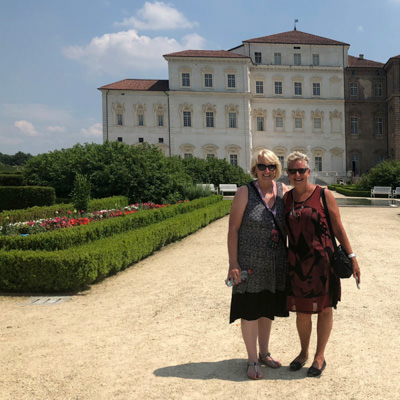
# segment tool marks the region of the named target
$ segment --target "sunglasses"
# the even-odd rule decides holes
[[[308,171],[310,169],[308,168],[299,168],[297,169],[287,169],[287,170],[289,174],[293,174],[293,175],[297,173],[297,172],[301,175],[302,175]]]
[[[257,164],[257,166],[258,170],[263,171],[264,171],[268,168],[269,171],[275,171],[277,167],[275,164],[266,165],[262,164]]]

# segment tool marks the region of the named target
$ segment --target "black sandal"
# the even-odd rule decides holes
[[[247,363],[247,375],[249,379],[257,380],[262,379],[261,371],[259,371],[259,363],[255,362],[250,362],[252,363]],[[254,367],[255,371],[255,377],[253,377],[248,374],[248,368],[250,367]]]
[[[301,369],[305,364],[307,360],[306,360],[302,362],[298,361],[299,360],[295,360],[290,363],[290,370],[293,371],[297,371]]]
[[[321,375],[326,366],[326,362],[325,359],[322,365],[321,369],[315,368],[317,367],[312,366],[308,369],[307,374],[308,377],[317,377]]]

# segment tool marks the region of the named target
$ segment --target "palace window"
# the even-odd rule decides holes
[[[322,123],[321,118],[317,117],[313,119],[313,124],[314,130],[320,130],[322,126]]]
[[[229,122],[229,128],[237,128],[237,114],[234,112],[229,112],[228,118]]]
[[[158,125],[159,126],[164,126],[164,116],[163,114],[159,114],[157,119]]]
[[[313,61],[313,66],[319,66],[320,64],[319,58],[319,54],[314,54],[312,55]]]
[[[141,113],[137,115],[138,121],[138,126],[144,126],[144,115]]]
[[[295,118],[295,129],[302,129],[303,125],[303,121],[302,118]]]
[[[207,128],[214,127],[214,112],[206,112],[206,126]]]
[[[211,88],[213,87],[213,75],[210,73],[205,73],[204,76],[204,87]]]
[[[350,128],[351,134],[356,135],[358,134],[358,118],[356,117],[351,117],[350,123],[351,121],[351,126]]]
[[[275,127],[278,128],[283,128],[283,118],[281,117],[276,117],[275,120]]]
[[[280,95],[282,95],[282,82],[280,81],[275,81],[274,84],[274,88],[275,94]]]
[[[281,53],[277,53],[279,52],[275,53],[274,54],[274,64],[277,65],[281,65]]]
[[[258,116],[256,120],[257,120],[257,131],[264,131],[264,117],[260,116]]]
[[[264,92],[263,86],[264,88],[264,82],[262,81],[256,81],[256,93],[259,94],[263,94]]]
[[[301,65],[301,54],[299,53],[294,53],[294,65]]]
[[[317,171],[322,171],[322,157],[320,156],[315,156],[314,161],[315,167],[313,168]]]
[[[123,115],[121,114],[117,114],[117,125],[122,126],[123,124]]]
[[[381,97],[382,95],[382,84],[380,83],[376,83],[374,87],[375,98],[376,97]]]
[[[183,126],[186,127],[190,127],[192,126],[191,119],[191,112],[189,111],[183,111]]]
[[[320,83],[316,82],[314,82],[313,85],[313,96],[320,96]]]
[[[378,117],[378,118],[375,119],[375,135],[378,136],[382,136],[383,134],[383,118]]]
[[[351,82],[350,85],[350,95],[351,97],[355,97],[358,96],[358,84],[355,82]]]
[[[254,53],[255,59],[255,63],[257,64],[261,64],[262,60],[261,52],[256,52]]]
[[[238,164],[238,158],[237,154],[230,154],[229,158],[230,160],[230,164],[234,166],[237,166]]]
[[[181,74],[181,80],[182,78],[181,84],[182,82],[182,87],[190,87],[190,73],[185,72]]]
[[[294,95],[299,96],[303,95],[302,94],[302,83],[300,82],[294,82]]]
[[[227,74],[227,87],[230,88],[236,88],[236,75],[234,74]]]

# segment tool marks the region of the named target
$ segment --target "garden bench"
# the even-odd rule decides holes
[[[238,188],[236,184],[219,184],[219,191],[223,196],[224,194],[225,193],[236,193]]]
[[[393,190],[392,197],[395,198],[400,195],[400,187],[395,187],[397,188]]]
[[[387,195],[389,199],[390,196],[391,198],[392,192],[392,191],[391,187],[381,186],[374,186],[373,190],[372,188],[371,191],[371,197],[375,197],[375,195]]]
[[[218,191],[217,188],[215,188],[214,184],[197,184],[197,186],[202,187],[205,189],[208,188],[212,193],[216,193],[217,195]]]

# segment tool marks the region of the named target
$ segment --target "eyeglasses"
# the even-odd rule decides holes
[[[264,171],[268,168],[269,171],[275,171],[277,167],[275,164],[266,165],[262,164],[257,164],[257,168],[261,171]]]
[[[290,173],[288,174],[293,174],[293,175],[297,173],[297,172],[301,175],[302,175],[308,171],[310,169],[308,168],[300,168],[296,169],[288,169],[286,170]]]

